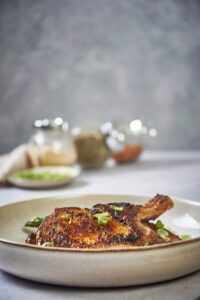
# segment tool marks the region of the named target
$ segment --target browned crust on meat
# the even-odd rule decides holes
[[[117,247],[121,245],[125,247],[136,246],[143,246],[163,243],[163,239],[158,235],[155,226],[148,221],[154,220],[167,210],[173,207],[173,201],[167,196],[157,195],[144,205],[136,205],[124,202],[118,203],[97,204],[90,209],[86,208],[70,207],[56,208],[54,212],[45,218],[45,219],[38,229],[35,239],[35,243],[38,245],[42,245],[47,242],[51,242],[54,247],[81,248],[90,248]],[[107,213],[110,219],[105,227],[98,223],[98,219],[94,215],[98,213]],[[170,232],[170,241],[176,241],[181,239],[177,236]],[[112,208],[112,205],[124,208],[120,211],[117,211]]]

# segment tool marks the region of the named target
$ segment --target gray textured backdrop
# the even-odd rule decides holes
[[[79,124],[87,119],[93,119],[101,121],[123,117],[141,117],[159,129],[159,135],[153,147],[159,149],[200,149],[200,1],[144,0],[42,0],[1,1],[0,7],[0,153],[8,150],[27,139],[31,131],[31,123],[35,118],[61,116],[67,119],[72,125]]]

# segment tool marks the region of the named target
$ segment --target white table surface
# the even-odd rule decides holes
[[[110,165],[98,170],[84,171],[78,179],[71,185],[59,189],[49,190],[23,190],[12,187],[0,188],[0,205],[27,199],[57,195],[84,194],[149,194],[153,195],[157,193],[165,194],[181,198],[191,199],[200,202],[200,152],[151,152],[144,153],[139,162],[126,165],[118,166]],[[200,271],[178,279],[162,283],[143,286],[109,289],[89,289],[54,286],[36,283],[18,278],[0,271],[0,300],[29,299],[27,300],[60,299],[109,299],[158,300],[163,299],[190,300],[194,300],[200,297]]]

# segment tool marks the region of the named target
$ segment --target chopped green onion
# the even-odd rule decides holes
[[[61,180],[70,179],[72,176],[70,174],[64,173],[55,172],[47,171],[40,171],[32,170],[27,169],[27,170],[18,171],[15,175],[16,178],[26,180]]]
[[[69,214],[65,213],[61,215],[61,218],[69,222],[67,223],[70,224],[71,224],[72,220],[72,218]]]
[[[98,223],[103,226],[107,226],[109,220],[108,217],[103,216],[98,218]]]
[[[53,245],[54,247],[53,242],[44,242],[46,243],[42,244],[42,247],[53,247]]]
[[[164,224],[161,220],[157,220],[157,222],[155,224],[157,231],[158,236],[162,238],[165,242],[169,242],[170,241],[169,234],[168,230],[166,229]]]
[[[186,234],[182,235],[179,237],[183,240],[186,240],[191,239],[191,236]]]
[[[40,217],[35,217],[35,218],[30,220],[26,222],[24,226],[27,227],[34,227],[38,228],[42,222],[44,218]]]
[[[98,219],[98,224],[102,225],[103,226],[107,226],[108,222],[112,220],[109,214],[107,213],[109,212],[107,212],[103,213],[95,214],[93,217]]]
[[[155,225],[157,230],[160,229],[164,229],[165,227],[165,226],[161,220],[157,220],[156,224]]]
[[[112,205],[110,205],[110,208],[116,211],[122,211],[123,209],[123,207]]]
[[[170,240],[169,236],[169,232],[164,229],[157,229],[157,233],[165,242],[169,242]]]
[[[104,212],[102,213],[98,213],[94,215],[92,216],[96,218],[97,218],[101,216],[109,216],[109,213],[108,212]]]

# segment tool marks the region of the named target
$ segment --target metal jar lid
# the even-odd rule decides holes
[[[34,121],[33,123],[33,127],[37,129],[43,129],[41,130],[52,129],[59,129],[63,131],[67,131],[69,127],[68,122],[64,121],[62,118],[58,117],[54,119],[45,119],[39,120],[39,119]]]
[[[100,127],[100,132],[101,132],[105,139],[106,144],[110,151],[113,153],[119,152],[123,150],[125,146],[124,141],[125,143],[125,135],[121,132],[115,129],[112,123],[113,122],[105,122],[107,123],[103,123]]]

